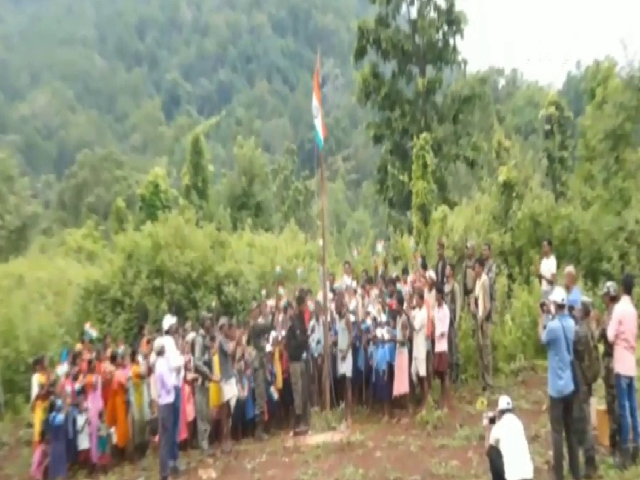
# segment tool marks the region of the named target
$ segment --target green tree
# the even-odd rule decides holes
[[[373,18],[366,18],[358,22],[354,61],[363,67],[359,74],[358,97],[361,103],[375,112],[375,116],[367,123],[373,144],[383,147],[378,170],[378,184],[382,195],[392,209],[407,213],[411,206],[411,142],[425,131],[431,134],[433,152],[438,161],[434,166],[434,180],[440,199],[447,199],[448,195],[445,175],[448,158],[440,158],[441,146],[437,131],[443,115],[438,97],[445,85],[445,75],[458,71],[461,61],[458,43],[463,33],[465,19],[454,0],[410,2],[399,0],[369,0],[374,9]]]
[[[230,212],[231,224],[235,230],[250,226],[267,231],[273,231],[275,225],[274,218],[273,187],[267,166],[266,158],[259,148],[254,139],[246,140],[238,137],[234,151],[235,169],[228,173],[224,181],[224,196]]]
[[[110,229],[113,236],[126,230],[130,225],[131,221],[131,217],[125,202],[122,198],[118,197],[113,203],[109,219]]]
[[[436,196],[436,188],[433,181],[433,173],[435,161],[431,147],[431,140],[429,134],[425,132],[416,139],[413,146],[413,150],[411,184],[411,188],[413,195],[411,214],[413,235],[417,245],[423,246],[427,246],[429,242],[428,229],[434,208]]]
[[[546,176],[550,183],[554,197],[558,200],[565,194],[567,176],[570,174],[573,149],[574,128],[572,115],[565,102],[557,93],[553,92],[549,96],[541,113],[543,128],[544,152],[546,160]]]
[[[72,167],[65,173],[58,186],[56,193],[56,208],[60,214],[60,220],[65,227],[79,227],[85,222],[92,219],[105,223],[110,215],[112,206],[117,198],[121,198],[128,208],[133,208],[136,200],[133,188],[139,180],[140,176],[127,162],[123,156],[112,150],[104,151],[95,151],[83,150]]]
[[[171,188],[169,179],[166,170],[160,166],[153,168],[144,182],[138,190],[138,205],[139,219],[142,224],[149,222],[155,222],[159,220],[162,214],[166,213],[172,210],[177,196],[176,192]]]
[[[189,147],[187,154],[187,160],[184,166],[182,174],[182,184],[184,197],[193,207],[198,214],[200,218],[202,218],[209,204],[209,190],[210,186],[209,171],[209,167],[206,163],[206,156],[205,143],[201,133],[195,131],[190,138]]]

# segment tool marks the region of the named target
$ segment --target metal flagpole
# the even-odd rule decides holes
[[[327,200],[326,189],[326,184],[323,148],[318,148],[320,170],[321,204],[321,260],[322,282],[322,293],[324,314],[323,329],[324,340],[323,371],[323,392],[324,408],[327,412],[330,408],[331,390],[330,379],[331,357],[331,344],[329,334],[330,310],[328,302],[327,280],[326,261],[327,257],[326,226],[326,204]],[[320,50],[318,49],[316,70],[319,76],[321,71]]]

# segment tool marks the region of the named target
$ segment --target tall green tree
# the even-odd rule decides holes
[[[425,132],[416,139],[413,146],[412,166],[411,189],[413,193],[413,199],[411,211],[412,225],[413,235],[417,244],[425,247],[429,244],[428,229],[435,204],[436,190],[433,180],[433,174],[435,162],[431,146],[431,139],[429,134]]]
[[[555,91],[549,95],[541,113],[544,144],[543,148],[546,160],[546,176],[550,183],[552,192],[557,202],[565,193],[566,181],[571,165],[571,158],[573,153],[574,137],[574,126],[573,117],[565,101]]]
[[[209,191],[210,187],[209,168],[206,161],[206,146],[202,134],[198,132],[194,132],[190,139],[186,162],[183,169],[182,176],[182,184],[184,197],[193,207],[201,219],[209,204]]]
[[[438,98],[445,86],[445,78],[458,72],[462,64],[458,43],[463,33],[465,22],[464,14],[457,8],[455,0],[438,1],[434,0],[369,0],[374,10],[373,16],[358,22],[354,61],[363,68],[359,71],[358,96],[361,104],[373,110],[374,115],[367,125],[374,144],[383,148],[377,175],[380,193],[392,209],[407,212],[411,206],[411,175],[412,141],[425,131],[431,134],[433,152],[437,160],[433,174],[436,187],[440,198],[447,199],[446,167],[448,159],[439,157],[443,149],[438,134],[438,129],[444,115]]]
[[[171,211],[175,203],[178,194],[171,188],[169,177],[165,169],[161,167],[155,167],[150,172],[138,191],[138,207],[140,223],[155,222],[165,213]]]

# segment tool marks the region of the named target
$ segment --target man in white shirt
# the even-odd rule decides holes
[[[513,411],[513,405],[510,397],[502,394],[499,398],[497,411],[485,417],[485,442],[486,452],[489,462],[492,480],[533,480],[534,468],[523,424]]]
[[[540,281],[542,294],[542,297],[545,301],[556,283],[557,267],[557,261],[555,256],[552,252],[552,241],[549,239],[545,239],[542,244],[542,257],[540,263],[538,276]]]
[[[411,324],[413,332],[411,376],[414,382],[420,386],[423,402],[423,407],[426,407],[427,389],[427,384],[426,380],[427,374],[427,350],[426,333],[428,318],[428,312],[424,302],[424,289],[418,289],[416,293],[416,307],[413,312],[413,316]]]
[[[179,423],[181,407],[181,388],[184,376],[184,359],[177,348],[174,337],[174,333],[177,326],[177,317],[171,314],[166,314],[162,321],[162,327],[163,335],[161,339],[164,350],[165,360],[168,364],[173,376],[175,395],[173,404],[174,408],[172,431],[171,437],[172,441],[170,453],[170,468],[173,473],[180,473],[185,469],[178,463],[179,457]]]

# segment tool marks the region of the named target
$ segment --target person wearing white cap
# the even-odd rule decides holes
[[[499,397],[497,411],[484,416],[485,434],[485,444],[486,452],[489,462],[492,480],[533,480],[534,467],[523,424],[519,418],[515,415],[511,398],[505,394]]]
[[[156,385],[157,394],[158,412],[159,436],[160,440],[159,450],[160,476],[161,480],[168,479],[171,465],[173,444],[171,435],[173,430],[174,418],[175,388],[174,387],[175,375],[170,366],[166,355],[164,342],[162,337],[158,337],[153,344],[154,366],[154,377]]]
[[[539,318],[539,334],[542,344],[546,347],[548,355],[548,378],[549,412],[552,438],[553,468],[555,479],[560,480],[564,479],[564,466],[563,435],[566,439],[568,460],[572,477],[576,480],[580,479],[580,467],[573,413],[575,401],[575,397],[579,387],[574,370],[574,357],[575,323],[573,318],[567,312],[567,295],[564,288],[555,286],[549,296],[547,306],[543,310]]]
[[[178,439],[180,411],[181,411],[181,389],[184,372],[184,359],[177,347],[174,337],[174,333],[177,326],[177,317],[171,314],[167,314],[163,317],[162,324],[163,335],[158,340],[163,344],[165,359],[172,373],[173,379],[174,393],[175,391],[173,406],[174,410],[172,420],[171,446],[170,465],[173,473],[180,473],[184,469],[179,463],[179,443]]]

